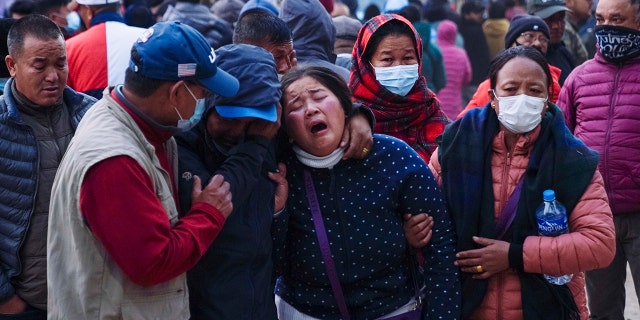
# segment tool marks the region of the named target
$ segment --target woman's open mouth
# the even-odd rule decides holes
[[[317,123],[311,127],[311,133],[314,134],[324,130],[327,129],[327,125],[324,123]]]

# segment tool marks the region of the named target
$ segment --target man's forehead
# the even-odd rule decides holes
[[[273,53],[277,52],[280,53],[288,53],[293,50],[293,43],[291,40],[290,42],[278,43],[277,43],[272,44],[271,48],[273,49],[269,50],[270,51]]]
[[[610,11],[613,9],[618,10],[624,10],[630,8],[628,7],[635,7],[636,11],[640,2],[636,1],[628,0],[599,0],[596,8],[596,12],[604,10],[609,11],[606,13],[616,13]],[[621,13],[623,12],[616,12]]]
[[[66,48],[64,40],[62,37],[55,39],[49,38],[45,39],[32,35],[27,34],[24,39],[21,50],[23,54],[29,53],[33,54],[44,53],[50,53],[56,51],[66,52]]]

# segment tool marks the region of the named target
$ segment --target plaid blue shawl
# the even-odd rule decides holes
[[[541,132],[533,148],[525,174],[517,212],[509,233],[511,245],[509,255],[510,265],[520,272],[524,319],[569,319],[578,318],[578,311],[571,293],[566,285],[560,286],[551,285],[539,274],[524,273],[522,263],[522,246],[526,237],[538,234],[535,211],[542,201],[542,192],[546,189],[554,189],[558,200],[566,206],[568,214],[572,211],[589,184],[597,167],[598,154],[587,147],[569,131],[559,108],[549,102],[549,107],[541,122]],[[483,108],[471,109],[465,116],[448,126],[439,140],[439,159],[442,169],[442,183],[448,208],[455,223],[457,235],[457,250],[462,251],[476,248],[472,235],[496,239],[496,220],[494,216],[494,197],[491,168],[492,142],[499,129],[499,123],[495,111],[487,105]],[[463,317],[468,316],[480,305],[487,290],[487,280],[473,280],[470,275],[461,273],[463,305]]]

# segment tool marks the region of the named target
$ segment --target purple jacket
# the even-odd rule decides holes
[[[437,34],[437,43],[441,50],[446,73],[446,86],[439,91],[437,95],[441,103],[441,108],[450,119],[455,119],[462,109],[462,89],[471,79],[472,73],[470,61],[465,50],[455,45],[457,30],[456,24],[448,20],[444,20],[439,24]]]
[[[573,70],[564,83],[557,103],[563,111],[568,127],[587,145],[600,153],[599,169],[603,178],[613,214],[640,213],[640,151],[640,58],[636,58],[621,65],[609,63],[597,52],[594,58],[587,61]]]

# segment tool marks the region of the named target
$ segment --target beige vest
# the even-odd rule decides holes
[[[173,225],[178,221],[178,214],[171,191],[171,179],[166,171],[162,169],[153,147],[146,139],[132,118],[110,96],[106,95],[103,99],[96,103],[84,116],[59,167],[53,187],[49,218],[47,259],[48,263],[48,319],[189,319],[188,294],[185,274],[159,285],[144,287],[132,283],[112,259],[84,223],[79,206],[80,187],[86,173],[92,166],[102,160],[119,155],[126,155],[136,160],[152,178],[155,191],[167,213],[167,222]],[[175,141],[172,137],[166,144],[167,151],[177,173],[177,150]],[[133,202],[137,199],[112,199],[118,201]]]

